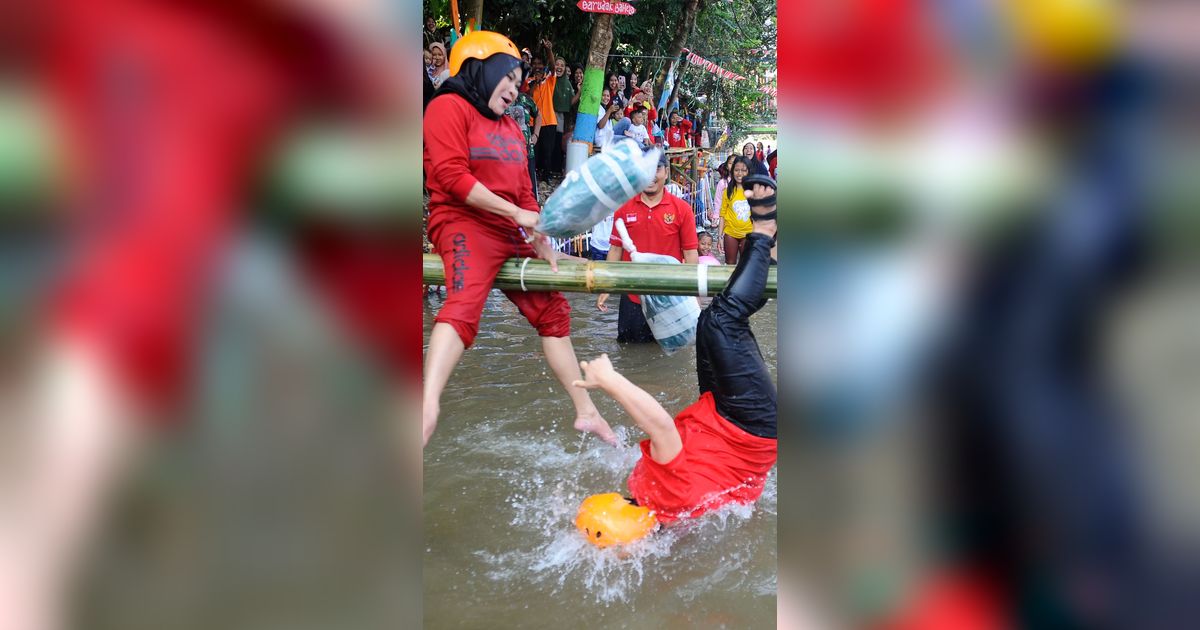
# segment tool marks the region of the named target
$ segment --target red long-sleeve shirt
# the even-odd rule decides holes
[[[688,148],[688,136],[690,135],[691,123],[686,119],[681,121],[679,125],[672,126],[667,129],[666,136],[668,145],[673,148]]]
[[[448,221],[471,220],[503,232],[516,232],[517,226],[511,219],[467,205],[466,197],[477,181],[492,192],[522,208],[536,212],[541,211],[533,194],[528,171],[528,160],[523,132],[508,115],[492,120],[482,115],[465,99],[455,94],[433,98],[425,112],[423,124],[424,150],[424,166],[431,210],[429,229],[432,234]]]
[[[693,518],[731,502],[751,503],[757,500],[763,491],[766,479],[777,458],[777,440],[749,434],[719,415],[712,392],[706,392],[694,403],[676,415],[675,422],[683,447],[679,454],[669,462],[661,464],[653,460],[650,453],[650,440],[641,441],[642,456],[631,473],[627,483],[632,496],[642,505],[655,511],[659,521],[666,524],[682,518]]]

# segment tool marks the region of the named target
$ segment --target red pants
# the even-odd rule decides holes
[[[498,270],[505,260],[512,257],[535,257],[534,249],[521,238],[515,227],[510,235],[502,235],[473,221],[465,219],[440,223],[429,236],[443,260],[446,279],[447,299],[434,321],[452,325],[467,348],[471,346],[478,331],[480,316]],[[570,306],[560,292],[523,292],[518,289],[504,292],[542,337],[567,337],[570,332]]]

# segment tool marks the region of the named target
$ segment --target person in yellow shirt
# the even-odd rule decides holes
[[[727,186],[723,195],[717,231],[722,235],[725,263],[731,265],[736,264],[745,236],[753,230],[750,218],[750,207],[742,189],[742,180],[751,172],[747,158],[737,157],[734,162],[731,171],[732,182]]]

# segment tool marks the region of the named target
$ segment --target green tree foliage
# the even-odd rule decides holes
[[[711,109],[737,136],[755,122],[775,120],[776,113],[768,98],[758,90],[762,85],[775,86],[776,0],[701,0],[695,27],[684,46],[731,71],[747,77],[746,81],[726,80],[697,67],[680,63],[677,87],[682,91],[681,106],[691,109]],[[483,28],[505,33],[520,47],[527,47],[537,53],[536,44],[543,36],[554,42],[555,52],[572,64],[586,64],[594,15],[580,10],[574,0],[483,0]],[[614,20],[614,38],[608,71],[621,73],[636,72],[641,80],[652,77],[671,61],[665,57],[685,5],[685,0],[633,0],[637,13],[632,16],[617,16]],[[449,0],[426,0],[425,9],[436,18],[450,20]]]

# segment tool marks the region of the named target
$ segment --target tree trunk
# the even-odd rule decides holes
[[[475,21],[476,28],[479,28],[482,22],[482,13],[484,0],[462,0],[461,6],[462,10],[460,17],[462,23],[461,27],[465,30],[472,17]]]
[[[680,55],[688,37],[694,28],[699,8],[700,0],[683,0],[683,12],[673,37],[666,52],[666,56],[670,58],[666,64],[660,70],[653,84],[656,95],[661,95],[670,69]]]
[[[607,59],[614,36],[613,27],[614,16],[610,14],[598,14],[593,22],[587,62],[584,74],[575,126],[574,141],[590,144],[594,140],[601,94],[604,88]]]

